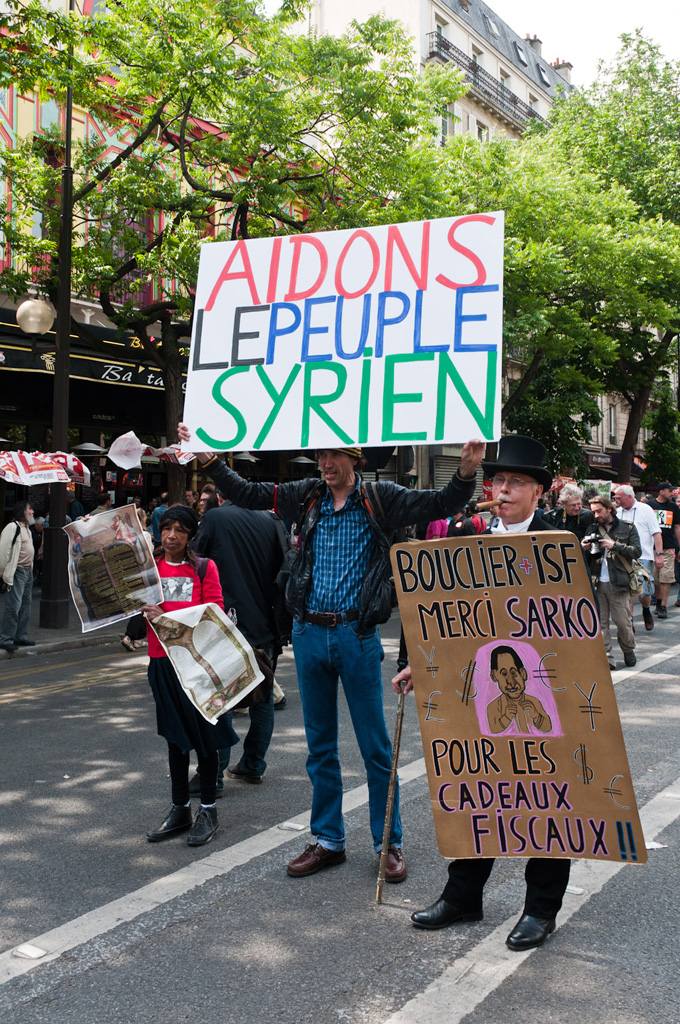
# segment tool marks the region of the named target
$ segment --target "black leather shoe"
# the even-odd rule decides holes
[[[212,839],[218,830],[218,822],[216,809],[213,807],[205,807],[201,806],[198,811],[193,825],[187,839],[188,846],[197,846],[204,845]]]
[[[475,911],[462,910],[441,898],[430,906],[411,915],[411,922],[415,927],[430,930],[437,930],[459,922],[465,922],[482,921],[484,912],[480,909]]]
[[[189,782],[189,795],[192,797],[201,797],[200,774],[196,772]],[[222,798],[224,794],[224,782],[219,782],[218,780],[216,787],[216,798]]]
[[[191,808],[173,804],[168,814],[163,822],[157,830],[147,833],[147,840],[150,842],[156,842],[164,840],[191,828],[192,822]]]
[[[10,653],[16,651],[17,645],[12,642],[8,642],[6,643],[1,643],[0,648]]]
[[[525,951],[542,945],[548,937],[555,929],[555,918],[545,919],[523,914],[506,940],[506,946],[515,951]]]
[[[34,646],[36,645],[35,641],[30,640],[26,639],[15,639],[14,642],[16,646],[28,647],[29,646]]]
[[[241,781],[250,784],[261,784],[263,780],[263,777],[245,772],[239,763],[232,767],[228,767],[226,771],[229,778]]]

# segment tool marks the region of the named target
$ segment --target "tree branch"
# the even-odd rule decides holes
[[[536,376],[541,363],[545,354],[544,350],[538,349],[535,354],[521,381],[505,402],[501,414],[501,419],[504,421],[509,413],[513,410],[525,393]]]
[[[161,101],[155,113],[144,131],[124,150],[119,154],[89,182],[74,193],[72,203],[74,205],[79,202],[104,181],[143,144],[160,124],[163,111],[170,97],[165,97]]]

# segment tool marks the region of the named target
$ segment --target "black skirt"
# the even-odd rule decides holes
[[[184,751],[194,750],[204,755],[235,745],[240,741],[230,723],[231,716],[225,713],[213,723],[206,720],[186,697],[170,660],[166,657],[149,659],[148,678],[156,705],[158,734]]]

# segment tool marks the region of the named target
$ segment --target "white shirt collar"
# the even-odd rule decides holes
[[[508,524],[507,527],[497,516],[491,523],[490,529],[492,533],[512,533],[527,532],[534,517],[533,511],[529,518],[519,523]]]

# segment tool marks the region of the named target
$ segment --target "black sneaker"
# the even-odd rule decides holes
[[[624,662],[626,666],[631,667],[635,666],[637,661],[635,653],[631,651],[627,652],[624,652]]]
[[[665,606],[661,605],[658,610],[658,617],[661,619],[667,619],[667,609]]]
[[[187,844],[191,846],[197,846],[204,845],[212,839],[218,830],[218,824],[217,813],[215,807],[207,807],[201,806],[197,813],[196,818],[187,838]]]
[[[147,833],[147,840],[150,842],[158,842],[164,840],[191,828],[192,824],[191,808],[173,804],[161,825],[155,830]]]

